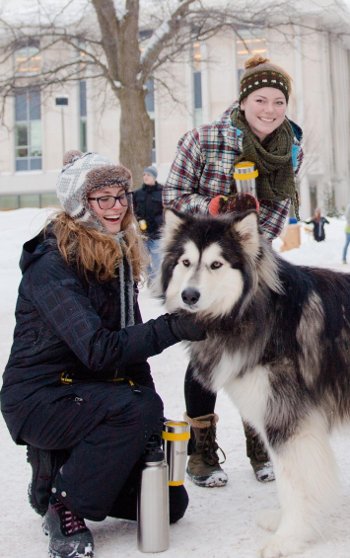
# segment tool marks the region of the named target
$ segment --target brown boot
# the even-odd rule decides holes
[[[185,420],[191,425],[191,439],[193,443],[193,450],[188,460],[186,472],[194,484],[204,487],[217,487],[226,485],[228,479],[227,475],[220,466],[217,450],[221,450],[225,461],[226,456],[216,442],[216,424],[219,417],[215,414],[209,414],[201,417],[191,418],[185,415]]]
[[[260,482],[269,482],[275,480],[275,477],[272,464],[263,442],[255,430],[247,423],[243,422],[246,439],[246,452],[252,466],[256,479]]]

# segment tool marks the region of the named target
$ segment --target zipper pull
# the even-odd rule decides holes
[[[142,393],[141,389],[129,378],[127,380],[130,387],[133,392],[138,394]]]

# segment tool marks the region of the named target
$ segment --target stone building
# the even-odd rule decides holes
[[[350,200],[350,66],[348,29],[350,20],[342,17],[342,26],[335,29],[333,16],[323,9],[320,13],[307,11],[305,5],[298,24],[286,24],[259,30],[242,27],[237,34],[222,32],[204,43],[195,43],[168,72],[162,71],[161,79],[168,83],[171,94],[150,79],[147,100],[148,111],[154,121],[154,140],[152,158],[159,171],[159,182],[164,181],[175,152],[177,141],[184,132],[198,124],[208,122],[220,115],[237,96],[239,80],[245,60],[255,53],[260,53],[283,67],[293,77],[293,93],[289,104],[288,115],[304,129],[305,158],[300,178],[301,216],[306,219],[317,205],[325,212],[341,212]],[[86,78],[69,85],[63,84],[43,90],[23,88],[6,100],[3,124],[0,128],[0,209],[56,204],[55,184],[64,151],[71,149],[98,151],[114,161],[118,160],[119,129],[118,124],[119,114],[115,99],[104,83]],[[40,52],[38,43],[34,40],[19,47],[13,59],[8,61],[20,76],[31,75],[49,63],[50,51]]]

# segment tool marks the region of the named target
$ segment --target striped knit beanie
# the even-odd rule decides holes
[[[127,192],[131,187],[132,179],[130,171],[125,167],[121,165],[114,165],[106,158],[96,153],[90,152],[84,153],[76,150],[67,152],[64,157],[62,170],[58,178],[57,185],[57,196],[65,212],[74,219],[83,223],[87,223],[96,220],[90,211],[87,198],[89,194],[95,190],[109,186],[120,186]]]
[[[245,67],[246,69],[241,79],[240,86],[239,103],[252,92],[265,87],[271,87],[279,89],[285,96],[287,103],[291,92],[291,77],[283,69],[276,65],[271,63],[268,59],[258,55],[256,55],[245,62]]]

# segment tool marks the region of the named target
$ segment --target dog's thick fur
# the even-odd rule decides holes
[[[329,441],[329,432],[332,427],[349,420],[350,412],[350,275],[329,270],[296,266],[280,258],[259,232],[257,214],[253,212],[234,216],[212,217],[183,215],[167,209],[163,240],[164,255],[161,274],[161,289],[168,311],[191,312],[207,327],[207,340],[190,344],[191,359],[199,379],[204,386],[214,391],[224,388],[237,407],[243,419],[253,425],[265,442],[274,465],[281,511],[264,515],[261,524],[274,533],[260,553],[265,558],[286,556],[302,550],[305,544],[319,532],[322,513],[329,508],[337,491],[337,469]]]

